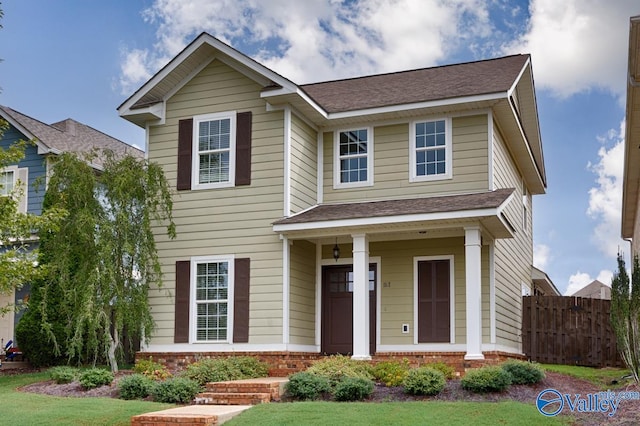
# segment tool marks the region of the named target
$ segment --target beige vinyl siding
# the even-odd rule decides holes
[[[300,240],[295,240],[290,248],[290,343],[295,344],[315,345],[315,320],[316,292],[315,285],[316,281],[315,266],[315,260],[316,246],[308,241]]]
[[[466,342],[466,281],[464,237],[453,237],[451,238],[423,239],[370,243],[370,257],[381,257],[381,272],[379,292],[380,292],[380,344],[385,345],[410,345],[414,343],[414,257],[425,256],[454,256],[455,317],[450,320],[455,329],[455,344],[462,344]],[[489,343],[490,335],[489,263],[489,246],[482,246],[482,297],[483,343]],[[331,245],[323,246],[323,259],[331,258]],[[351,253],[351,244],[340,244],[341,253]],[[410,333],[402,334],[402,324],[410,324]]]
[[[174,313],[175,261],[188,260],[193,256],[230,255],[251,258],[249,344],[270,344],[282,342],[282,243],[271,229],[271,223],[282,216],[283,202],[283,111],[266,112],[265,103],[260,97],[261,86],[219,61],[213,61],[166,102],[166,124],[150,127],[149,158],[162,166],[172,188],[176,188],[178,121],[196,115],[227,111],[252,111],[252,164],[251,185],[234,187],[192,191],[175,191],[173,212],[178,234],[175,240],[167,239],[164,228],[154,228],[163,275],[163,288],[150,290],[149,297],[157,327],[150,344],[173,344]]]
[[[495,240],[495,276],[496,336],[496,343],[521,350],[521,284],[525,283],[531,287],[531,267],[533,259],[532,220],[532,206],[530,197],[528,201],[528,230],[523,230],[522,178],[497,127],[494,130],[493,152],[494,156],[494,182],[496,189],[505,188],[515,188],[514,197],[504,210],[504,214],[515,229],[515,238]]]
[[[457,193],[479,192],[488,190],[488,145],[487,114],[471,116],[457,117],[452,118],[452,131],[453,179],[409,183],[409,123],[374,127],[374,186],[342,189],[333,189],[333,163],[333,132],[323,133],[324,177],[324,202],[341,202],[406,198],[429,195],[439,195]]]
[[[294,114],[292,113],[291,129],[291,212],[296,213],[315,205],[317,201],[317,132]]]

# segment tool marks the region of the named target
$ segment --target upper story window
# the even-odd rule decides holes
[[[371,128],[364,128],[340,131],[336,131],[334,138],[334,188],[342,188],[362,186],[369,186],[373,184],[373,132]]]
[[[208,188],[228,186],[234,186],[235,166],[236,113],[222,113],[220,114],[212,114],[194,117],[193,123],[194,127],[193,138],[193,179],[196,188]]]
[[[452,177],[452,139],[451,120],[447,118],[427,121],[419,121],[411,123],[410,132],[410,182],[421,181],[448,179]]]
[[[14,187],[15,177],[15,173],[12,169],[8,171],[0,171],[0,196],[7,196],[12,193]]]

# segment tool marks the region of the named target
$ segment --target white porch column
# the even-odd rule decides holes
[[[369,314],[369,242],[366,234],[357,234],[352,236],[353,240],[353,350],[352,359],[363,360],[370,360],[371,358],[369,351],[369,335],[370,331]]]
[[[465,227],[465,260],[466,282],[466,343],[467,351],[464,358],[467,360],[475,360],[484,359],[481,348],[482,341],[481,288],[481,233],[479,227]]]

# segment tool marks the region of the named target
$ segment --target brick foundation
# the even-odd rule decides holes
[[[249,356],[257,358],[269,365],[269,375],[273,377],[284,377],[307,368],[316,360],[320,359],[325,356],[318,353],[296,352],[152,352],[138,352],[135,360],[150,359],[163,365],[172,371],[181,371],[189,364],[205,358],[225,358],[233,356]],[[495,365],[510,359],[526,359],[523,355],[514,354],[503,352],[493,351],[483,353],[485,360],[464,360],[465,352],[395,352],[375,354],[372,358],[372,363],[395,360],[400,361],[407,359],[411,366],[416,367],[431,363],[442,362],[453,367],[458,375],[463,375],[468,369],[480,367],[486,365]]]

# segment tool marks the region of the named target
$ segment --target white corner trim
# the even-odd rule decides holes
[[[285,106],[284,111],[284,142],[283,140],[284,148],[284,204],[283,209],[284,217],[289,217],[291,214],[291,122],[292,124],[291,115],[291,110],[289,106]]]
[[[282,255],[283,259],[282,264],[282,277],[283,283],[282,288],[283,308],[282,340],[285,345],[289,343],[290,335],[290,267],[290,249],[289,240],[286,236],[282,236]]]
[[[317,135],[317,200],[317,204],[321,204],[323,202],[324,194],[324,142],[324,134],[322,129],[319,129]]]

